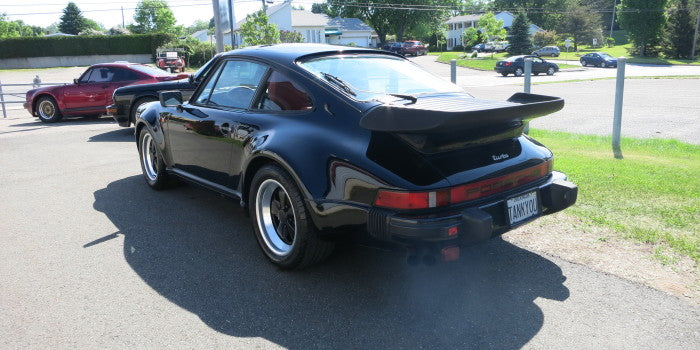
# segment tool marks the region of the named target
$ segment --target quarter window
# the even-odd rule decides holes
[[[219,68],[220,73],[213,75],[198,97],[195,103],[233,108],[246,109],[250,106],[261,79],[268,67],[256,63],[245,61],[229,61]]]
[[[300,111],[312,109],[311,99],[307,91],[298,84],[279,72],[273,71],[266,81],[264,86],[260,101],[256,108],[263,110],[288,111]]]

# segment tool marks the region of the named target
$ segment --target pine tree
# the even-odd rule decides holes
[[[525,13],[520,11],[517,15],[512,24],[510,30],[510,35],[509,39],[510,47],[508,48],[508,52],[513,55],[528,54],[532,51],[532,42],[529,30],[530,23]]]
[[[61,21],[59,24],[59,28],[60,32],[68,34],[72,34],[77,35],[86,28],[86,21],[77,5],[70,1],[63,11],[64,14],[61,17]]]
[[[693,20],[690,14],[690,6],[687,0],[679,0],[675,7],[670,10],[670,15],[667,24],[667,29],[669,45],[665,51],[666,55],[681,59],[690,57],[692,46],[692,41],[694,37],[694,31]]]

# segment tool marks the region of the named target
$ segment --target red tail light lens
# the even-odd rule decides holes
[[[505,62],[505,66],[510,66],[511,64],[511,62]]]
[[[374,203],[375,206],[387,208],[405,210],[434,208],[468,201],[484,197],[511,189],[544,177],[552,171],[552,160],[519,171],[494,178],[434,191],[424,192],[407,192],[387,190],[379,190]]]

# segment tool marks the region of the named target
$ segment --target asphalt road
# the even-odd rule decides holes
[[[148,188],[141,175],[132,129],[121,129],[109,120],[70,120],[47,126],[27,117],[0,119],[0,275],[0,349],[90,348],[267,348],[496,349],[530,348],[541,349],[691,349],[700,346],[700,308],[661,292],[549,256],[537,254],[499,239],[463,251],[462,258],[455,263],[413,267],[406,265],[403,254],[364,247],[344,248],[325,263],[300,272],[282,272],[268,263],[258,249],[248,221],[236,203],[191,185],[160,192]]]
[[[622,136],[644,138],[674,138],[689,143],[700,144],[700,107],[698,97],[700,78],[690,79],[626,79],[622,115]],[[616,83],[614,79],[571,82],[561,82],[570,80],[607,78],[616,76],[616,69],[610,68],[582,67],[561,71],[552,76],[542,75],[532,77],[531,92],[565,98],[565,107],[559,112],[532,121],[530,127],[587,134],[610,135],[612,131]],[[504,77],[492,71],[480,71],[458,67],[457,83],[476,98],[505,100],[514,93],[523,91],[523,79],[512,76]],[[627,64],[626,77],[673,76],[700,76],[700,66],[668,66]],[[433,72],[449,80],[451,75],[449,65],[435,61],[436,56],[420,56],[410,59]]]

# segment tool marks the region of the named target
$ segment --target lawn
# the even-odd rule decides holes
[[[698,262],[700,257],[700,146],[688,144],[674,140],[622,138],[621,146],[624,159],[615,159],[612,154],[610,137],[584,135],[538,130],[531,130],[531,136],[549,147],[555,154],[554,168],[567,174],[579,187],[579,197],[576,205],[566,210],[570,214],[575,215],[588,224],[609,228],[622,236],[648,243],[667,245],[677,253],[689,256]]]
[[[634,63],[669,65],[667,64],[689,65],[700,65],[700,61],[696,59],[695,61],[673,59],[658,57],[641,57],[629,54],[629,50],[632,48],[632,44],[627,44],[623,45],[618,45],[611,47],[601,47],[579,46],[579,52],[567,52],[563,49],[560,56],[556,59],[563,60],[572,60],[578,62],[580,57],[590,52],[605,52],[615,57],[627,56],[627,62]]]
[[[461,59],[460,56],[466,55],[461,52],[444,52],[440,53],[437,60],[444,63],[450,63],[451,59],[457,59],[457,64],[458,66],[487,71],[493,70],[497,62],[511,56],[507,53],[498,53],[483,57],[473,59],[469,58]],[[568,68],[578,67],[581,65],[558,64],[561,69]]]

